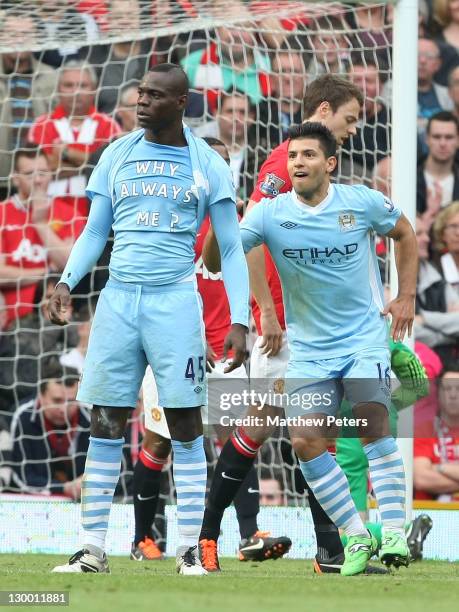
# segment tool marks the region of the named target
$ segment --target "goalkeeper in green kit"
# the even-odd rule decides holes
[[[390,338],[389,343],[391,354],[391,365],[392,371],[400,383],[399,387],[393,391],[389,415],[391,433],[396,439],[397,431],[398,411],[412,405],[418,400],[428,395],[429,391],[429,381],[423,366],[417,356],[404,344],[400,342],[395,342]],[[345,473],[349,483],[351,495],[357,509],[364,520],[368,518],[368,460],[357,433],[350,426],[341,432],[341,437],[336,439],[336,460]],[[408,538],[408,543],[413,560],[422,558],[422,544],[432,525],[431,519],[426,515],[422,515],[407,526]],[[377,523],[367,522],[366,527],[378,541],[380,547],[382,536],[381,524]],[[350,418],[354,417],[350,406],[345,400],[341,406],[341,416]],[[347,538],[342,536],[344,547]]]

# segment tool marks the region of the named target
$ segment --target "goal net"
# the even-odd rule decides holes
[[[43,363],[53,359],[80,370],[95,302],[107,276],[108,249],[91,274],[81,283],[74,297],[72,323],[65,328],[52,327],[43,308],[63,263],[55,253],[75,238],[89,210],[83,188],[104,144],[118,132],[134,129],[137,83],[148,68],[162,62],[181,63],[189,76],[191,91],[185,119],[197,135],[219,137],[227,143],[239,197],[249,200],[260,167],[272,149],[285,139],[288,125],[300,121],[304,86],[319,75],[330,72],[351,79],[364,90],[365,104],[357,135],[346,143],[339,157],[338,182],[372,184],[390,194],[389,166],[391,117],[390,109],[392,5],[385,3],[358,4],[293,0],[119,0],[103,1],[26,0],[0,3],[0,186],[2,197],[0,228],[1,261],[22,271],[3,280],[0,290],[0,490],[62,492],[59,482],[80,476],[89,422],[85,407],[78,416],[64,410],[62,419],[45,418],[33,398],[43,392]],[[278,479],[288,504],[305,504],[303,490],[295,474],[296,463],[286,431],[280,430],[261,450],[257,464],[261,478]],[[46,193],[56,203],[51,226],[63,243],[52,250],[35,227],[44,211],[31,218],[26,206],[40,209],[43,186],[30,176],[48,172],[29,165],[35,160],[16,154],[33,143],[46,153],[50,175]],[[117,492],[120,500],[129,501],[132,495],[132,469],[138,456],[142,435],[141,409],[133,417],[127,434],[122,476]],[[383,242],[378,245],[382,276],[388,284],[388,256]],[[164,498],[174,499],[173,481],[169,470],[165,471]],[[206,443],[211,468],[220,450],[213,440]],[[81,107],[90,119],[74,124],[65,117],[81,114]]]

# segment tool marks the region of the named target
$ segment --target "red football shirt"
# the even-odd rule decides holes
[[[28,209],[21,203],[19,197],[15,196],[9,200],[0,203],[0,254],[6,265],[27,269],[44,267],[48,261],[47,252],[38,233],[31,222]],[[54,198],[51,203],[48,222],[59,238],[64,239],[71,237],[75,239],[79,236],[85,225],[85,219],[75,219],[73,209],[64,199]],[[7,309],[7,324],[16,318],[32,312],[37,283],[27,285],[2,289]]]
[[[78,128],[72,126],[62,106],[57,106],[51,114],[39,116],[29,130],[28,138],[30,142],[41,146],[46,154],[52,154],[54,145],[67,144],[69,148],[73,148],[91,154],[104,144],[110,141],[113,137],[122,132],[119,126],[108,114],[100,113],[93,107]],[[66,198],[69,204],[75,206],[75,214],[85,217],[88,213],[88,202],[85,196],[86,180],[85,176],[81,173],[71,177],[53,181],[50,186],[49,193],[52,197]]]
[[[459,428],[449,429],[445,426],[441,427],[441,435],[437,435],[432,423],[431,432],[424,432],[426,437],[416,437],[414,440],[414,457],[426,457],[435,465],[446,462],[459,463]],[[415,499],[435,499],[435,496],[423,491],[415,490]],[[452,501],[458,501],[459,497],[456,493],[451,496]],[[428,433],[432,437],[427,437]]]
[[[273,150],[260,169],[257,183],[251,197],[251,199],[257,202],[264,198],[271,198],[275,197],[280,193],[285,193],[292,190],[292,185],[287,171],[288,149],[288,139]],[[285,321],[282,291],[280,280],[275,265],[267,248],[265,246],[265,252],[266,274],[271,293],[276,310],[277,317],[281,326],[285,330]],[[259,335],[262,335],[260,321],[260,310],[255,300],[252,302],[252,310],[257,329]]]
[[[222,357],[224,340],[230,328],[231,323],[230,310],[228,301],[221,273],[212,273],[208,271],[203,262],[202,257],[202,250],[205,238],[210,226],[210,220],[208,215],[203,222],[197,235],[195,250],[195,270],[197,277],[198,289],[203,301],[203,315],[207,341],[216,354],[218,359]]]

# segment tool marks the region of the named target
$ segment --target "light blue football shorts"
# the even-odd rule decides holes
[[[206,405],[207,397],[204,324],[202,318],[202,303],[194,280],[160,286],[145,286],[120,282],[109,279],[99,298],[90,334],[88,349],[77,399],[81,402],[104,406],[135,408],[147,364],[151,365],[156,381],[160,405],[169,408],[182,408]]]
[[[317,413],[333,416],[337,415],[344,395],[352,407],[362,403],[379,403],[389,408],[391,396],[390,374],[391,370],[389,350],[384,348],[369,349],[341,357],[312,361],[300,361],[290,360],[286,371],[286,390],[287,394],[285,410],[287,417],[294,417]]]

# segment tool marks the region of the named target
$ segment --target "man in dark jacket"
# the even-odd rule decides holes
[[[426,139],[430,154],[418,165],[417,184],[417,210],[430,225],[439,211],[439,210],[453,201],[459,198],[459,168],[456,163],[455,158],[459,143],[459,121],[451,112],[443,111],[432,116],[428,121]]]
[[[89,415],[86,409],[76,402],[78,372],[72,368],[64,368],[56,357],[50,357],[42,363],[39,391],[37,397],[21,405],[13,417],[11,431],[13,445],[12,458],[12,484],[23,492],[36,493],[63,494],[75,499],[80,498],[81,482],[89,440]]]

